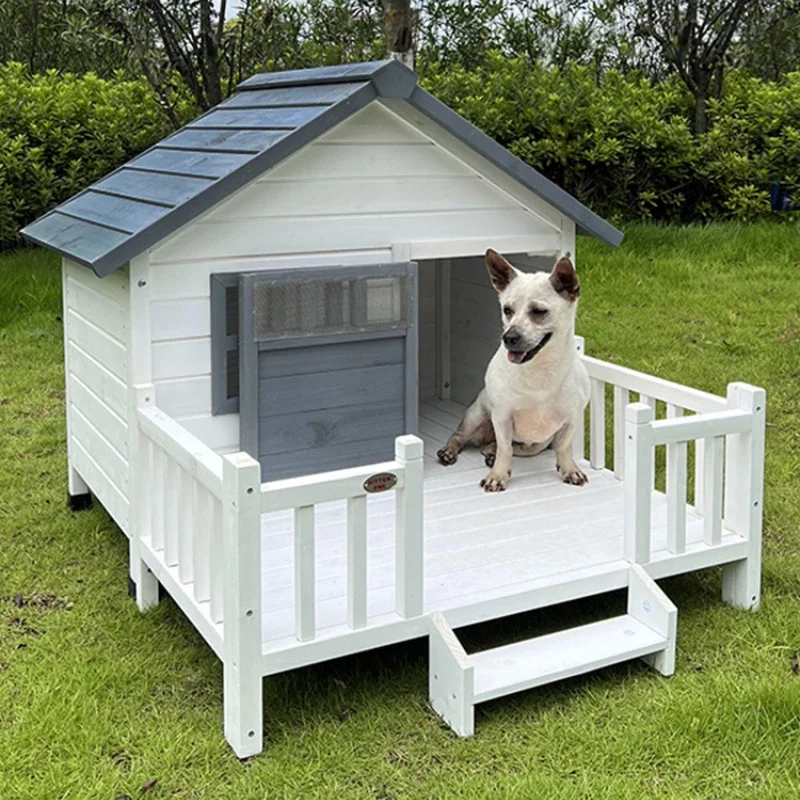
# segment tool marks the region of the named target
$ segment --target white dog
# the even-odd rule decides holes
[[[566,256],[559,259],[551,273],[521,273],[493,249],[488,249],[485,258],[490,277],[499,296],[503,325],[502,341],[486,371],[484,388],[469,408],[457,429],[437,455],[443,465],[453,464],[465,445],[480,446],[491,471],[480,483],[487,492],[504,491],[511,473],[512,455],[533,456],[550,446],[555,450],[557,468],[566,483],[582,485],[589,480],[575,462],[572,450],[576,428],[583,423],[583,414],[589,398],[590,382],[584,365],[577,356],[574,335],[575,312],[580,291],[578,278],[572,263]]]

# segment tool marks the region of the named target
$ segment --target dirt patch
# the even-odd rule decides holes
[[[26,596],[21,593],[17,593],[12,599],[13,604],[18,608],[33,608],[41,610],[72,610],[73,604],[68,598],[60,598],[54,595],[35,593]]]

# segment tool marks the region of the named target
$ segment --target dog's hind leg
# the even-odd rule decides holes
[[[454,464],[465,445],[483,446],[486,442],[494,439],[494,434],[490,416],[483,402],[482,392],[467,410],[464,418],[455,431],[450,437],[444,447],[437,452],[437,456],[441,464],[448,466]]]
[[[573,456],[573,441],[576,429],[576,425],[572,423],[566,423],[555,435],[553,445],[556,455],[556,468],[563,478],[564,482],[578,486],[586,484],[589,480],[586,474],[580,469]]]

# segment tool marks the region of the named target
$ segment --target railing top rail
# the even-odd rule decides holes
[[[675,382],[669,381],[592,357],[583,355],[582,358],[591,377],[632,391],[637,392],[692,411],[703,414],[725,410],[728,406],[726,398],[688,387]]]
[[[261,483],[261,513],[277,511],[366,495],[368,491],[364,486],[365,481],[372,476],[388,473],[396,477],[396,483],[387,488],[394,490],[403,488],[405,484],[405,466],[400,460],[394,460],[385,462],[285,479]]]
[[[727,410],[725,411],[713,412],[696,416],[671,419],[657,420],[650,423],[652,442],[655,445],[669,444],[707,438],[714,438],[731,434],[743,433],[751,430],[753,423],[753,414],[743,410]]]
[[[223,489],[223,462],[222,458],[163,411],[154,407],[138,408],[139,427],[143,434],[155,444],[218,499],[222,499]]]

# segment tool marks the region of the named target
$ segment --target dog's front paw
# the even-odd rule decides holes
[[[572,469],[568,470],[562,470],[561,473],[563,477],[563,481],[566,483],[577,486],[581,486],[589,482],[588,476],[576,466]]]
[[[444,447],[437,452],[437,458],[442,465],[448,466],[456,463],[458,456],[458,452],[452,448]]]
[[[500,492],[505,490],[507,486],[509,475],[504,476],[493,470],[481,481],[480,484],[486,492]]]

